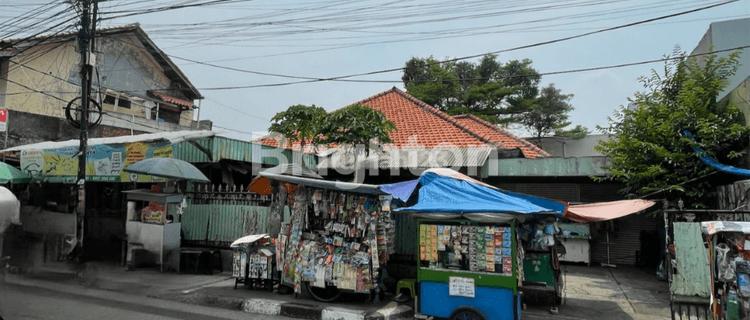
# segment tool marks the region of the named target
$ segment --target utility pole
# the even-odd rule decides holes
[[[95,31],[97,7],[97,0],[78,0],[82,7],[81,24],[78,37],[81,60],[81,68],[80,72],[81,82],[81,105],[78,111],[80,127],[79,163],[76,183],[78,190],[78,199],[76,214],[76,245],[78,249],[77,253],[79,258],[83,256],[83,239],[85,223],[86,207],[85,183],[86,175],[86,168],[89,113],[90,93],[92,81],[93,66],[95,63],[95,57],[93,52],[95,37]],[[90,13],[93,4],[94,19],[90,19]]]

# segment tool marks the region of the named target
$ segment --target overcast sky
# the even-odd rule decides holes
[[[399,68],[410,58],[433,56],[438,59],[470,56],[563,38],[652,18],[674,14],[725,2],[715,1],[601,0],[597,1],[523,0],[468,1],[386,1],[198,0],[110,1],[101,3],[102,17],[130,16],[105,20],[100,26],[112,26],[138,22],[161,49],[167,53],[205,97],[199,118],[213,120],[215,129],[225,131],[229,137],[247,140],[252,137],[246,133],[266,131],[274,114],[296,104],[316,105],[331,110],[350,104],[393,87],[403,88],[400,71],[348,78],[352,80],[376,80],[385,82],[351,82],[329,81],[277,86],[261,86],[305,80],[233,71],[182,60],[186,59],[254,72],[309,78],[326,78]],[[540,73],[605,66],[656,59],[672,52],[675,44],[689,52],[696,46],[711,22],[750,17],[750,4],[743,0],[701,11],[551,44],[501,53],[499,61],[529,58]],[[598,125],[605,125],[608,116],[641,88],[637,78],[664,64],[656,63],[639,66],[543,76],[542,85],[553,83],[565,93],[574,94],[571,121],[593,129]],[[9,6],[0,11],[0,23],[32,8]],[[207,2],[215,4],[144,14],[148,10],[173,5],[194,5]],[[30,4],[23,0],[0,0],[0,5]],[[259,86],[259,87],[218,90],[221,88]]]

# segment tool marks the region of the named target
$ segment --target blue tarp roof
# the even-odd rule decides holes
[[[413,206],[398,208],[394,211],[403,212],[436,213],[512,213],[525,215],[534,214],[547,214],[561,218],[567,207],[566,203],[524,194],[509,192],[458,177],[438,174],[428,170],[417,180],[395,184],[381,186],[380,189],[391,194],[396,198],[405,202],[417,192],[416,202]],[[417,188],[417,181],[420,187]]]

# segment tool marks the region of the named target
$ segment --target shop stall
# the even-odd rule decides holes
[[[385,194],[375,186],[319,180],[262,172],[261,176],[279,182],[278,190],[289,205],[291,214],[289,220],[283,222],[276,243],[276,262],[281,274],[281,284],[293,287],[295,295],[301,293],[304,285],[311,296],[320,301],[332,301],[338,298],[342,292],[373,294],[377,302],[381,268],[387,263],[389,253],[393,247],[395,236],[386,199],[380,199]]]
[[[133,163],[124,169],[125,172],[135,175],[134,181],[138,180],[137,174],[148,175],[168,179],[161,184],[154,184],[150,190],[145,189],[122,191],[127,194],[128,206],[128,219],[126,223],[127,245],[127,262],[130,269],[141,262],[158,264],[162,272],[168,269],[180,271],[181,214],[187,205],[184,195],[175,181],[182,180],[204,182],[209,182],[208,178],[193,165],[182,160],[171,158],[151,158]]]
[[[430,317],[456,319],[520,319],[523,291],[525,246],[533,246],[540,241],[547,241],[548,237],[536,237],[535,231],[523,241],[520,233],[527,224],[530,230],[537,231],[535,221],[553,221],[563,216],[567,203],[526,195],[504,191],[449,169],[429,169],[422,174],[417,184],[407,182],[397,185],[382,186],[382,190],[392,191],[392,195],[405,203],[414,205],[395,209],[396,213],[411,212],[418,221],[418,237],[419,253],[417,269],[417,282],[416,313],[418,317]],[[412,190],[403,190],[408,184]]]

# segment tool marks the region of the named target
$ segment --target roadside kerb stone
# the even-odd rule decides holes
[[[281,307],[282,303],[279,301],[268,299],[247,299],[243,304],[242,310],[248,313],[268,315],[279,315],[281,311]]]

